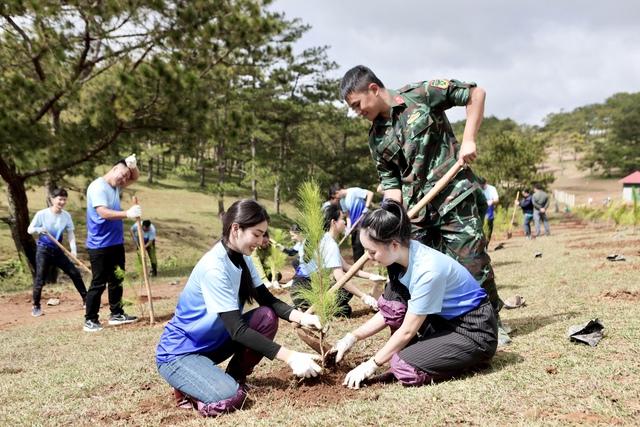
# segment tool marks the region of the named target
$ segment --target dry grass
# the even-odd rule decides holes
[[[640,239],[630,231],[613,233],[608,229],[581,228],[572,223],[560,224],[557,220],[551,223],[553,236],[526,241],[516,229],[513,239],[494,239],[495,245],[504,240],[505,249],[491,253],[503,298],[518,294],[527,298],[527,307],[502,312],[503,319],[516,329],[513,344],[497,354],[491,369],[456,380],[420,388],[405,388],[397,384],[377,385],[349,395],[339,383],[334,386],[337,398],[328,403],[301,404],[314,387],[301,387],[294,380],[284,383],[276,381],[286,370],[280,362],[263,361],[256,369],[252,380],[261,384],[261,391],[248,399],[245,410],[216,419],[215,425],[458,425],[481,426],[506,425],[546,426],[565,425],[636,425],[640,412],[640,363],[638,358],[640,338],[640,287],[636,278],[640,269]],[[4,356],[0,364],[0,392],[5,398],[0,408],[0,425],[209,425],[215,422],[201,418],[194,412],[173,408],[170,390],[156,372],[153,356],[162,328],[140,325],[109,328],[98,335],[81,333],[77,318],[0,331],[0,343]],[[596,348],[570,342],[565,335],[569,326],[597,317],[604,323],[606,336]],[[366,309],[357,301],[352,302],[360,317],[334,321],[332,333],[336,339],[366,320]],[[373,353],[385,336],[358,344],[343,363],[352,364]],[[308,351],[289,325],[283,324],[276,341],[302,351]],[[155,311],[166,321],[175,305],[175,298],[157,302]],[[612,250],[626,255],[626,262],[610,262],[605,259]],[[534,258],[535,252],[542,252],[542,258]]]
[[[289,378],[287,366],[263,359],[250,379],[262,387],[248,398],[244,410],[212,420],[199,417],[195,412],[174,408],[170,388],[155,370],[154,353],[162,328],[137,324],[109,328],[96,335],[81,332],[82,315],[0,331],[0,396],[0,425],[62,425],[183,426],[220,425],[224,426],[319,425],[549,426],[600,425],[636,426],[640,417],[640,284],[640,236],[630,230],[619,230],[576,224],[567,213],[551,214],[552,236],[527,241],[518,227],[513,230],[513,239],[495,234],[491,248],[504,241],[505,249],[491,252],[499,289],[503,299],[518,294],[527,297],[527,307],[500,313],[515,330],[512,345],[500,351],[489,369],[456,380],[419,388],[405,388],[397,384],[375,385],[353,393],[338,384],[332,386],[333,398],[308,402],[315,386]],[[197,192],[187,192],[169,185],[151,187],[140,185],[136,193],[145,212],[158,226],[160,260],[175,256],[177,269],[193,265],[218,237],[220,229],[213,197]],[[568,327],[597,317],[605,324],[605,338],[595,347],[570,342],[566,336]],[[366,321],[366,308],[356,300],[351,302],[360,317],[333,321],[332,340]],[[358,343],[343,363],[351,366],[374,352],[386,337],[384,333],[378,338]],[[275,340],[298,351],[310,351],[288,324],[283,323]],[[154,302],[157,319],[168,321],[176,304],[176,297]],[[628,261],[611,263],[604,258],[611,253],[623,253]],[[288,301],[286,292],[277,295]]]

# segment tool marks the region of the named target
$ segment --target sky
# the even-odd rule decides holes
[[[296,51],[315,46],[329,46],[328,57],[341,67],[331,77],[341,78],[352,66],[361,64],[370,67],[388,88],[397,89],[408,83],[439,78],[475,82],[487,92],[485,115],[505,119],[510,118],[520,124],[541,125],[548,114],[571,111],[582,106],[603,102],[617,92],[640,92],[640,0],[449,0],[445,1],[413,0],[275,0],[270,10],[284,12],[287,19],[297,18],[312,27],[295,46]],[[448,114],[452,122],[465,118],[464,108],[454,108]]]

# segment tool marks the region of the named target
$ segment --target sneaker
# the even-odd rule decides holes
[[[83,330],[87,332],[96,332],[100,331],[105,328],[104,327],[99,321],[86,320],[84,323]]]
[[[40,309],[42,308],[33,308],[32,311],[32,316],[37,317],[44,315],[44,312]]]
[[[134,316],[128,316],[124,314],[112,314],[109,319],[108,324],[111,325],[118,325],[132,323],[136,321],[138,317]]]
[[[498,326],[498,347],[503,347],[510,344],[511,340],[509,336],[502,326]]]

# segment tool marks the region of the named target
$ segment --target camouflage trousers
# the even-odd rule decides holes
[[[474,195],[471,194],[443,216],[439,215],[437,211],[432,209],[428,212],[427,219],[420,223],[418,229],[414,229],[413,238],[418,241],[447,255],[456,260],[468,270],[486,292],[493,307],[497,313],[502,307],[504,302],[499,297],[490,258],[486,250],[487,243],[483,228],[483,224]]]

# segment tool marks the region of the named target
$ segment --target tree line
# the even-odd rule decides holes
[[[366,143],[369,123],[353,116],[337,96],[338,81],[330,75],[339,66],[328,59],[328,46],[313,47],[298,53],[292,48],[310,27],[270,8],[271,0],[207,0],[173,1],[158,0],[77,2],[7,0],[0,4],[0,137],[0,175],[6,186],[9,216],[1,219],[8,224],[18,252],[24,254],[33,270],[35,259],[35,240],[26,232],[29,221],[27,189],[43,184],[49,191],[76,176],[94,179],[94,168],[136,152],[149,182],[169,158],[170,167],[185,174],[198,175],[200,184],[218,201],[218,210],[223,212],[225,192],[240,185],[250,187],[254,198],[272,198],[277,212],[281,202],[295,198],[298,184],[312,176],[324,189],[330,184],[376,188],[377,178]],[[537,168],[546,159],[546,149],[553,144],[583,152],[593,161],[586,166],[613,174],[616,165],[603,163],[613,152],[600,144],[615,144],[634,135],[633,125],[622,128],[619,122],[628,118],[634,95],[620,94],[596,115],[576,112],[550,115],[542,128],[522,126],[508,119],[486,118],[478,136],[479,157],[472,167],[505,192],[534,183],[551,184],[553,176]],[[459,136],[464,122],[454,124]]]

